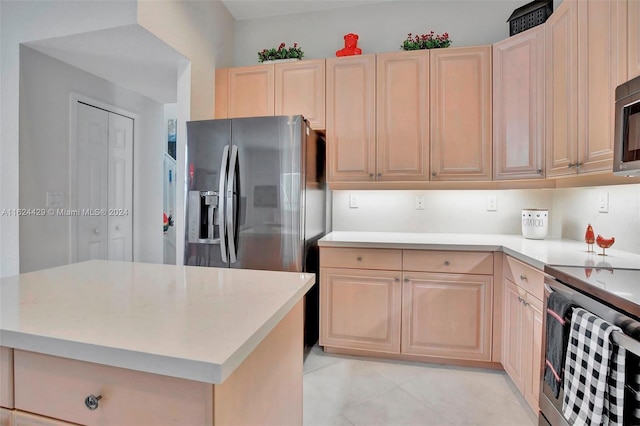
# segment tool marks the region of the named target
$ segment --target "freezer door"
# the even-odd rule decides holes
[[[304,200],[304,148],[302,139],[304,122],[302,116],[282,116],[239,119],[232,120],[232,145],[237,148],[237,170],[234,165],[235,179],[229,181],[227,189],[227,201],[231,191],[233,195],[233,210],[227,217],[233,220],[227,224],[229,239],[234,241],[234,249],[230,254],[232,268],[271,270],[302,271],[304,259],[304,218],[302,211]]]
[[[187,188],[185,196],[185,256],[184,261],[186,265],[221,267],[228,267],[229,261],[227,245],[225,206],[225,194],[231,143],[231,120],[206,120],[187,122],[186,182]]]

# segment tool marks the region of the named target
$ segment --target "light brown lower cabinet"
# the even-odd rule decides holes
[[[322,268],[321,273],[321,329],[320,344],[324,346],[334,346],[400,354],[400,332],[402,285],[400,279],[401,271],[367,270],[328,268]]]
[[[9,425],[14,426],[76,426],[76,423],[70,423],[59,420],[37,415],[20,411],[14,411],[9,414],[12,414],[11,424],[10,422]]]
[[[320,291],[320,345],[330,352],[364,351],[375,357],[378,352],[382,356],[409,359],[436,359],[449,361],[491,362],[493,287],[493,253],[488,253],[342,248],[321,248]]]
[[[408,354],[487,361],[491,361],[492,276],[482,275],[418,273],[404,273],[402,321],[402,353]]]
[[[543,305],[541,301],[509,280],[505,278],[504,295],[504,308],[503,355],[502,359],[504,368],[535,413],[539,410],[539,395],[542,364],[542,328],[543,320],[542,313]]]

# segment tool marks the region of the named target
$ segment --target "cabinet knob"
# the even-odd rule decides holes
[[[378,172],[377,177],[381,177],[382,175],[383,174],[379,173]]]
[[[404,281],[405,283],[409,283],[410,282],[410,278],[406,277],[405,276]]]
[[[95,396],[92,394],[85,398],[85,403],[86,407],[90,410],[96,410],[99,406],[99,402],[102,398],[101,394],[100,396]]]
[[[581,162],[577,162],[575,165],[576,168],[579,168],[585,163]]]
[[[396,277],[394,279],[395,282],[400,282],[400,278]]]
[[[527,281],[528,280],[526,276],[522,275],[520,275],[520,279],[523,281]]]
[[[444,262],[445,267],[446,266],[450,266],[450,262],[448,260]]]
[[[370,173],[369,176],[372,180],[374,176],[374,174],[372,173]]]
[[[437,176],[437,174],[438,173],[434,172],[432,174],[433,177]]]
[[[358,256],[356,260],[360,262],[361,260],[362,262],[362,256]]]
[[[572,168],[576,166],[576,164],[574,163],[569,163],[568,166],[568,168]]]
[[[537,169],[536,172],[538,174],[542,174],[542,169]]]

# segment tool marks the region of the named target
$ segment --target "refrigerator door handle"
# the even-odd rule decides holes
[[[230,263],[235,263],[237,260],[237,254],[235,244],[235,226],[233,214],[234,212],[234,189],[237,161],[238,163],[238,150],[237,146],[233,145],[231,147],[231,158],[229,164],[229,174],[227,182],[226,202],[226,216],[227,214],[226,222],[228,230],[229,259]]]
[[[219,192],[219,201],[218,214],[220,242],[220,249],[221,257],[223,262],[228,262],[226,242],[225,204],[225,185],[227,177],[227,169],[229,153],[229,144],[224,147],[220,169]]]

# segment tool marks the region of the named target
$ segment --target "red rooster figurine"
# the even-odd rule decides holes
[[[600,235],[598,235],[596,239],[596,244],[603,249],[603,253],[600,255],[605,256],[606,256],[605,251],[605,249],[610,247],[614,244],[615,240],[615,238],[613,237],[606,239]]]
[[[593,247],[593,245],[595,241],[595,236],[594,231],[591,225],[592,224],[588,224],[585,235],[585,242],[587,243],[588,247],[588,252],[594,252]]]

